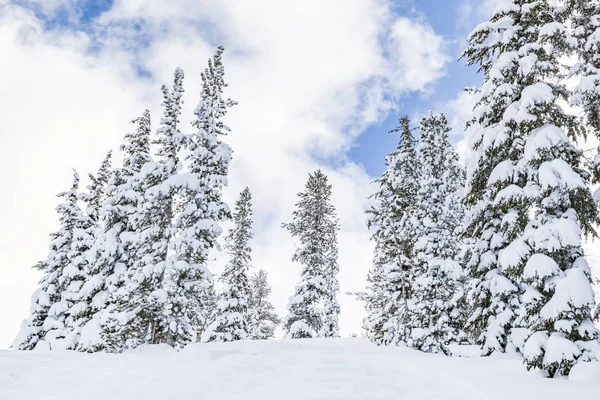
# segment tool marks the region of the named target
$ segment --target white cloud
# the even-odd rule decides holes
[[[199,94],[199,75],[217,44],[225,45],[226,78],[231,85],[227,94],[239,102],[227,118],[233,132],[227,139],[235,151],[226,198],[231,205],[241,189],[248,184],[253,193],[255,210],[254,266],[269,271],[276,308],[282,313],[298,277],[298,268],[289,261],[294,246],[280,224],[290,220],[297,193],[303,189],[308,172],[320,167],[329,174],[342,227],[340,235],[341,291],[363,289],[372,254],[364,217],[371,180],[362,167],[346,160],[345,152],[365,125],[381,117],[391,106],[390,98],[411,90],[425,90],[445,72],[444,42],[427,25],[392,16],[385,2],[375,0],[367,1],[292,3],[276,1],[220,2],[127,0],[118,2],[95,22],[93,35],[66,29],[49,30],[31,13],[13,5],[0,10],[0,46],[3,50],[3,61],[0,65],[0,104],[4,112],[0,148],[8,149],[0,160],[1,179],[6,195],[0,197],[0,254],[4,255],[0,270],[0,305],[3,324],[0,333],[0,348],[9,344],[29,306],[29,298],[40,275],[29,267],[47,254],[48,234],[56,228],[54,195],[70,185],[70,167],[76,167],[82,174],[94,171],[108,149],[117,147],[124,133],[132,128],[127,123],[148,106],[153,112],[153,121],[159,121],[160,82],[169,82],[176,65],[186,70],[184,122],[189,120]],[[360,331],[362,305],[340,294],[343,309],[341,321],[344,332]],[[143,68],[150,76],[139,77],[135,69]]]

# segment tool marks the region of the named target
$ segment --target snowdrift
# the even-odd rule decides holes
[[[580,374],[584,381],[545,379],[526,371],[520,359],[507,356],[494,356],[487,358],[448,357],[420,353],[406,348],[377,347],[363,338],[333,339],[253,341],[191,345],[178,353],[166,345],[150,346],[122,354],[85,354],[67,351],[40,352],[0,351],[0,400],[38,400],[47,399],[76,400],[100,400],[170,399],[185,400],[274,399],[294,400],[323,399],[389,399],[426,400],[455,399],[459,400],[528,399],[560,400],[584,396],[596,397],[600,390],[600,381],[594,373]]]

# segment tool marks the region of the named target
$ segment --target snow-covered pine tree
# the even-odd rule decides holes
[[[328,277],[334,275],[328,272],[331,250],[331,241],[327,238],[333,238],[339,228],[334,206],[330,202],[332,186],[328,182],[327,177],[320,169],[309,175],[305,191],[298,194],[299,200],[293,213],[293,222],[282,224],[299,243],[291,260],[301,264],[301,283],[296,286],[294,295],[290,297],[288,305],[288,313],[283,322],[287,338],[312,338],[319,337],[323,331],[323,313],[321,308],[321,301],[328,295]]]
[[[340,306],[337,297],[340,289],[337,276],[339,272],[338,257],[337,231],[339,227],[331,232],[331,237],[327,238],[329,248],[326,257],[324,276],[325,280],[325,293],[323,301],[323,328],[321,334],[322,337],[329,338],[339,337],[339,322]]]
[[[121,149],[124,157],[122,167],[115,170],[112,178],[108,183],[110,196],[102,204],[99,215],[101,221],[100,230],[88,255],[88,278],[81,291],[80,302],[85,304],[79,317],[83,326],[78,347],[79,351],[121,351],[125,346],[126,335],[121,332],[122,327],[118,315],[120,311],[126,308],[125,303],[128,299],[119,289],[125,290],[127,275],[135,260],[136,238],[134,227],[137,216],[137,207],[144,195],[135,179],[144,164],[151,161],[150,150],[150,113],[146,109],[141,117],[131,121],[137,125],[134,132],[126,134]]]
[[[64,198],[64,202],[58,205],[56,210],[59,216],[60,229],[51,235],[52,241],[48,258],[36,267],[44,269],[44,275],[40,282],[40,287],[34,294],[32,300],[31,314],[27,322],[20,332],[13,345],[16,349],[27,350],[36,348],[49,349],[70,349],[75,347],[78,332],[75,328],[70,312],[78,292],[85,279],[85,274],[81,267],[84,260],[84,254],[88,249],[91,242],[93,227],[92,221],[83,213],[78,204],[78,196],[79,176],[75,171],[73,184],[70,190],[61,193],[57,196]]]
[[[270,301],[269,296],[272,290],[268,282],[267,273],[262,269],[250,278],[250,284],[251,292],[249,312],[250,312],[250,339],[257,340],[263,340],[273,338],[275,333],[276,326],[281,323],[281,320],[275,311],[274,307]]]
[[[250,335],[251,323],[250,319],[251,315],[249,310],[250,304],[251,292],[248,274],[251,266],[251,250],[250,241],[253,237],[252,230],[252,208],[250,191],[247,186],[241,193],[239,198],[236,202],[233,215],[234,227],[230,231],[225,240],[225,248],[230,258],[223,272],[220,277],[225,285],[216,306],[215,315],[215,320],[203,335],[202,341],[220,341],[224,342],[247,339]]]
[[[533,330],[523,349],[528,368],[539,368],[546,376],[566,375],[577,359],[586,360],[591,356],[583,348],[598,336],[590,321],[591,306],[594,302],[589,280],[589,273],[581,246],[581,232],[593,232],[592,225],[597,218],[591,194],[585,185],[588,176],[580,167],[581,152],[570,142],[581,137],[582,129],[575,117],[566,113],[556,100],[569,100],[569,91],[560,82],[563,70],[558,58],[570,51],[572,41],[565,26],[565,8],[556,8],[546,0],[515,0],[505,9],[497,13],[490,22],[480,25],[471,35],[470,44],[465,53],[471,64],[479,64],[485,75],[486,80],[480,91],[475,120],[477,127],[474,143],[479,163],[471,179],[470,201],[475,215],[470,221],[479,221],[473,230],[482,241],[475,246],[481,260],[471,265],[481,265],[486,277],[489,294],[483,305],[490,316],[483,330],[491,344],[490,351],[506,348],[511,326],[515,325],[514,310],[518,301],[514,282],[499,278],[499,272],[528,287],[523,297],[524,307],[519,323]],[[580,293],[576,298],[569,298],[568,290]],[[487,227],[483,220],[496,221]],[[487,276],[497,278],[493,282]]]
[[[448,134],[450,130],[444,114],[431,113],[422,118],[420,126],[420,139],[417,147],[419,184],[412,224],[415,230],[413,277],[412,294],[410,299],[412,332],[407,345],[426,352],[442,352],[449,354],[448,344],[461,341],[462,335],[455,323],[460,311],[457,304],[461,292],[460,281],[463,272],[455,259],[459,245],[458,238],[464,213],[462,206],[462,197],[464,186],[464,173],[457,154],[450,143]]]
[[[184,72],[178,68],[174,72],[173,88],[169,90],[166,85],[162,85],[163,101],[163,115],[157,133],[158,137],[154,142],[158,147],[157,153],[160,161],[151,161],[147,153],[140,153],[149,160],[142,164],[140,172],[132,176],[132,184],[136,191],[145,194],[136,201],[136,209],[128,218],[132,232],[135,232],[135,244],[131,251],[135,256],[135,260],[130,263],[126,277],[127,286],[118,292],[119,313],[113,316],[109,335],[114,347],[119,348],[123,342],[126,347],[134,347],[144,343],[171,343],[171,329],[178,329],[172,324],[173,314],[181,311],[174,306],[175,300],[169,297],[164,280],[169,244],[173,237],[175,230],[173,225],[175,202],[177,198],[177,174],[182,167],[179,157],[179,151],[185,143],[185,135],[178,129],[179,117],[181,112]],[[149,117],[131,141],[139,139],[139,146],[145,147],[146,134],[150,129]]]
[[[205,325],[202,299],[206,298],[212,278],[207,266],[208,255],[211,248],[220,248],[217,241],[222,232],[219,222],[229,219],[230,215],[229,207],[222,199],[222,188],[228,184],[227,177],[232,150],[220,137],[231,131],[222,120],[229,108],[237,104],[234,100],[223,98],[223,91],[227,86],[224,80],[224,66],[222,61],[223,47],[219,47],[206,69],[201,75],[202,83],[201,99],[194,113],[196,117],[192,124],[196,132],[185,137],[185,143],[189,154],[186,158],[188,172],[184,174],[180,173],[173,187],[177,187],[179,200],[175,209],[176,215],[173,226],[173,255],[169,257],[164,279],[164,288],[168,296],[168,306],[171,311],[168,317],[169,334],[168,343],[178,347],[197,339],[199,326]]]
[[[528,178],[524,192],[529,194],[535,215],[526,228],[523,238],[531,250],[523,270],[523,277],[528,286],[524,296],[525,319],[532,334],[525,343],[524,354],[527,367],[539,370],[547,377],[567,376],[575,363],[596,359],[594,348],[598,346],[600,333],[592,321],[595,301],[590,272],[582,246],[582,234],[596,235],[595,228],[600,221],[597,208],[589,188],[590,174],[582,168],[583,151],[574,144],[585,135],[576,116],[567,114],[557,103],[557,99],[566,99],[570,94],[565,87],[555,82],[562,77],[559,56],[570,53],[572,41],[566,26],[569,13],[562,7],[556,8],[548,2],[539,0],[532,7],[522,8],[522,20],[530,22],[529,32],[538,47],[537,56],[545,62],[538,68],[532,68],[533,92],[522,94],[522,101],[536,106],[526,112],[530,130],[525,143],[524,156],[520,163]]]
[[[374,204],[368,211],[368,228],[373,231],[371,239],[375,244],[375,253],[372,267],[367,278],[369,283],[368,291],[364,297],[367,314],[363,323],[368,337],[373,342],[386,345],[406,342],[410,336],[410,315],[407,305],[408,300],[411,295],[411,262],[414,236],[411,221],[411,216],[415,205],[418,186],[415,144],[408,117],[402,117],[399,122],[399,126],[389,133],[400,133],[400,139],[397,148],[386,157],[386,169],[381,177],[376,180],[378,191],[373,195]]]
[[[482,355],[488,355],[496,351],[502,352],[522,346],[522,339],[514,336],[517,316],[521,307],[520,293],[522,280],[521,271],[524,263],[519,256],[511,258],[505,255],[514,254],[517,248],[505,253],[504,264],[499,258],[500,253],[512,242],[521,236],[529,219],[528,203],[523,192],[526,177],[516,165],[523,156],[524,139],[529,130],[527,118],[514,118],[515,114],[512,110],[532,108],[535,104],[521,103],[521,95],[525,90],[531,94],[533,70],[539,71],[545,61],[538,56],[539,46],[532,46],[530,34],[522,23],[522,7],[534,4],[528,0],[516,0],[507,8],[496,13],[489,21],[481,24],[470,34],[468,45],[462,56],[469,65],[477,65],[479,72],[483,73],[484,83],[478,88],[473,90],[476,100],[473,119],[467,124],[472,133],[470,140],[471,151],[465,199],[467,208],[465,236],[470,245],[464,261],[469,281],[467,292],[467,301],[471,306],[470,317],[467,321],[466,330],[482,348]]]
[[[571,100],[573,105],[583,108],[586,124],[600,143],[600,4],[597,0],[570,0],[573,8],[572,21],[574,35],[577,40],[576,52],[579,61],[572,70],[571,74],[580,78]],[[600,184],[600,144],[591,161],[594,183]],[[596,194],[596,199],[600,204],[600,189]]]

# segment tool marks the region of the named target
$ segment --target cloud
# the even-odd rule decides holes
[[[410,91],[427,91],[445,72],[445,43],[428,25],[392,15],[386,2],[376,0],[362,1],[294,3],[275,1],[220,2],[127,0],[114,2],[113,7],[93,21],[85,32],[72,28],[51,29],[24,7],[10,6],[0,9],[0,43],[4,56],[0,68],[0,104],[5,111],[0,147],[8,150],[0,160],[1,179],[9,195],[1,197],[0,266],[0,302],[5,320],[0,335],[0,347],[9,345],[28,309],[29,298],[40,275],[29,267],[46,256],[49,235],[57,226],[54,195],[70,185],[70,167],[76,167],[82,175],[95,170],[108,149],[116,149],[124,133],[131,129],[128,122],[150,106],[155,126],[160,116],[160,83],[170,81],[176,65],[186,70],[183,127],[191,119],[200,88],[200,73],[217,44],[225,45],[226,80],[231,84],[226,94],[239,102],[226,118],[233,131],[227,139],[235,151],[225,198],[231,205],[244,185],[251,187],[255,211],[254,267],[267,269],[274,290],[273,299],[278,312],[285,313],[287,300],[299,278],[298,267],[290,262],[294,244],[280,224],[290,220],[298,191],[302,191],[309,172],[321,167],[329,176],[333,186],[333,200],[340,217],[340,279],[342,292],[363,289],[373,251],[364,219],[372,177],[345,156],[351,144],[367,125],[387,114],[397,97]],[[342,312],[341,323],[344,334],[360,331],[363,305],[341,294]],[[218,273],[222,257],[211,266]]]

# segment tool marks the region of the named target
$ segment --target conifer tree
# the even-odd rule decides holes
[[[262,269],[250,278],[250,283],[251,293],[249,310],[250,314],[250,339],[257,340],[263,340],[273,338],[275,333],[276,326],[282,322],[276,313],[274,307],[270,301],[269,296],[272,290],[268,282],[266,272]]]
[[[125,135],[124,142],[120,148],[124,156],[122,166],[114,171],[113,177],[108,183],[111,195],[102,204],[99,215],[102,222],[99,232],[87,258],[89,267],[88,274],[89,278],[82,287],[80,301],[86,305],[79,317],[83,326],[78,351],[119,351],[125,347],[126,336],[122,331],[123,327],[119,323],[118,313],[126,308],[121,297],[128,281],[127,276],[136,258],[135,254],[137,238],[134,226],[137,218],[137,207],[142,201],[144,194],[135,178],[145,164],[151,161],[150,150],[150,112],[146,110],[143,115],[133,121],[137,126],[134,132]]]
[[[410,346],[426,352],[442,352],[449,354],[448,344],[460,341],[462,336],[454,321],[459,316],[458,299],[461,292],[460,283],[462,271],[455,259],[459,245],[458,236],[463,217],[462,198],[465,177],[457,155],[449,141],[449,129],[445,115],[431,113],[422,118],[420,128],[420,140],[417,148],[420,186],[417,191],[413,222],[415,233],[412,295],[410,301],[412,305],[412,326],[411,337],[408,342]]]
[[[180,173],[176,183],[179,199],[173,224],[173,255],[169,257],[164,279],[164,288],[168,295],[168,306],[171,311],[168,317],[169,334],[168,343],[178,347],[197,340],[197,329],[201,322],[203,305],[199,301],[205,297],[212,278],[207,266],[209,250],[213,248],[219,249],[218,238],[222,232],[219,222],[230,219],[230,209],[222,199],[222,188],[228,184],[227,176],[232,149],[220,139],[231,130],[222,120],[229,108],[237,104],[234,100],[223,98],[223,91],[227,86],[224,80],[224,66],[222,60],[223,48],[219,47],[206,69],[201,75],[202,83],[201,99],[194,113],[196,117],[192,124],[196,132],[183,138],[189,154],[186,158],[188,172],[184,174]]]
[[[233,218],[235,226],[226,237],[225,249],[229,253],[230,259],[226,266],[221,278],[225,286],[216,307],[215,314],[216,319],[203,335],[203,341],[228,341],[243,340],[249,338],[251,326],[250,319],[251,315],[249,310],[251,294],[248,272],[251,266],[251,250],[250,241],[252,237],[252,210],[250,189],[246,187],[241,193],[236,203]]]
[[[497,265],[505,273],[527,289],[523,296],[523,309],[518,321],[532,332],[523,347],[527,367],[537,369],[547,376],[565,376],[577,361],[590,359],[590,353],[585,349],[598,338],[598,333],[591,323],[591,308],[594,301],[590,283],[590,275],[581,245],[581,233],[592,233],[597,218],[596,207],[586,184],[589,176],[580,166],[581,152],[571,142],[581,137],[582,129],[576,118],[566,113],[556,100],[568,100],[570,93],[560,82],[562,68],[558,57],[569,53],[571,40],[565,25],[566,14],[545,0],[514,0],[511,6],[496,14],[490,23],[481,24],[471,36],[471,44],[465,53],[471,62],[479,64],[486,74],[486,81],[481,89],[476,119],[481,128],[475,141],[479,157],[479,165],[471,181],[471,197],[475,193],[485,202],[476,206],[480,218],[497,219],[496,228],[483,237],[497,251],[482,257],[485,267]],[[510,327],[515,325],[514,308],[519,298],[513,295],[515,285],[501,281],[489,285],[496,293],[493,305],[496,309],[512,311],[496,315],[500,317],[494,328],[483,327],[498,343],[492,349],[505,347]],[[576,298],[569,297],[574,291],[582,294]],[[491,211],[487,216],[480,211],[486,208]]]
[[[179,157],[179,151],[185,143],[185,136],[179,129],[179,117],[181,113],[184,72],[177,67],[174,73],[173,87],[170,91],[166,85],[162,85],[163,101],[163,114],[157,134],[157,138],[154,142],[158,147],[157,153],[159,161],[145,164],[137,177],[139,188],[144,194],[144,198],[138,205],[138,215],[133,227],[138,234],[137,258],[128,277],[130,286],[129,295],[135,298],[129,300],[133,314],[129,315],[130,323],[127,328],[131,337],[127,340],[130,347],[142,343],[168,343],[176,346],[172,338],[173,333],[184,328],[187,336],[193,336],[193,330],[188,327],[182,328],[177,326],[173,315],[182,311],[174,304],[176,300],[169,293],[169,284],[165,282],[168,268],[173,266],[166,260],[169,246],[174,234],[174,215],[178,189],[176,177],[182,167]]]
[[[283,323],[287,338],[315,338],[322,334],[324,329],[323,314],[321,307],[321,302],[328,294],[328,277],[334,274],[328,271],[332,265],[328,264],[332,241],[326,239],[335,237],[336,233],[339,228],[334,206],[330,204],[331,188],[326,175],[318,169],[310,175],[304,192],[298,193],[299,200],[293,213],[293,222],[282,224],[299,243],[291,261],[301,263],[301,282],[295,289],[295,294],[290,298],[288,306],[288,313]]]
[[[329,250],[326,255],[325,270],[324,276],[325,278],[325,291],[323,309],[323,328],[321,336],[327,338],[332,338],[339,337],[339,322],[340,306],[337,297],[339,290],[339,283],[337,277],[339,271],[338,256],[337,232],[338,228],[332,232],[332,237],[327,239],[329,243]]]
[[[367,313],[364,323],[368,338],[378,344],[386,345],[407,342],[411,330],[408,300],[411,295],[411,287],[412,251],[414,243],[411,218],[416,200],[418,186],[415,144],[408,117],[402,117],[398,127],[389,133],[400,133],[400,139],[397,148],[386,157],[386,169],[381,177],[376,180],[378,191],[373,195],[374,204],[367,212],[369,217],[368,226],[373,232],[371,240],[375,242],[375,254],[372,267],[368,276],[369,285],[368,292],[364,297]]]
[[[485,78],[482,86],[474,90],[476,101],[473,119],[467,123],[473,133],[470,142],[472,152],[465,198],[467,207],[465,236],[470,243],[464,262],[470,279],[467,295],[471,310],[466,328],[482,348],[482,354],[488,355],[495,351],[503,352],[516,346],[511,338],[521,306],[520,293],[522,261],[503,265],[498,260],[500,252],[522,234],[528,221],[528,203],[524,198],[522,189],[526,183],[524,175],[516,166],[523,155],[524,139],[528,122],[525,118],[513,119],[505,112],[521,105],[521,92],[530,85],[532,68],[536,63],[538,47],[527,49],[530,39],[524,27],[514,30],[521,22],[520,7],[527,2],[519,0],[507,9],[496,13],[489,21],[481,24],[470,34],[468,45],[462,56],[467,59],[468,65],[476,65]],[[532,106],[524,103],[524,110]]]
[[[59,216],[60,228],[57,232],[51,235],[52,241],[48,258],[37,266],[45,272],[40,282],[40,287],[34,294],[32,301],[31,314],[26,324],[15,340],[14,347],[23,350],[29,350],[35,348],[58,349],[70,349],[76,346],[78,332],[75,328],[70,311],[76,299],[77,294],[86,277],[82,267],[84,260],[84,255],[90,245],[93,232],[93,223],[80,209],[78,203],[78,196],[79,176],[75,171],[73,184],[70,190],[61,193],[57,196],[64,198],[64,202],[58,205],[56,210]]]

